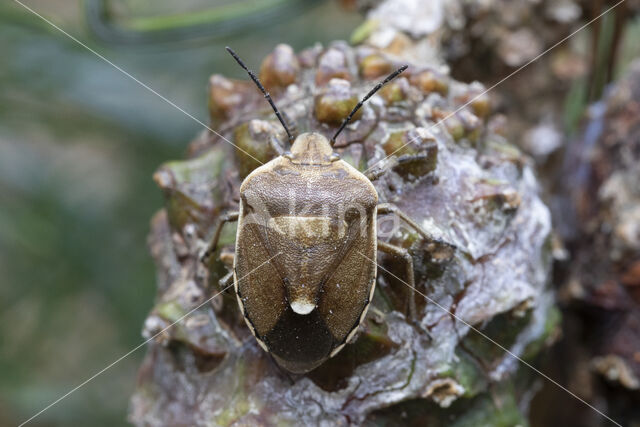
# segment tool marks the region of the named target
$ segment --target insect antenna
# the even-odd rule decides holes
[[[236,61],[248,74],[253,81],[263,94],[276,114],[276,116],[284,128],[287,134],[289,142],[292,143],[293,137],[284,119],[281,114],[277,108],[270,95],[266,90],[257,77],[253,71],[249,69],[239,57],[231,48],[227,46],[226,49],[230,54]]]
[[[351,120],[357,111],[361,108],[364,103],[387,83],[392,80],[408,68],[408,65],[404,65],[398,69],[385,78],[382,82],[379,83],[368,93],[363,98],[354,108],[344,120],[339,128],[330,141],[331,146],[333,146],[337,137],[343,130]]]

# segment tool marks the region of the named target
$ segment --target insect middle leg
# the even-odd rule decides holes
[[[379,239],[377,245],[379,251],[404,259],[406,269],[405,284],[407,285],[405,297],[406,304],[408,305],[409,317],[413,322],[417,321],[417,312],[415,298],[415,283],[413,259],[411,255],[407,249],[398,246],[392,245]]]

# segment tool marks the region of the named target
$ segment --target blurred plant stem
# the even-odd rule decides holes
[[[205,37],[221,37],[255,28],[289,20],[308,8],[320,4],[322,0],[248,0],[205,2],[193,0],[178,3],[166,1],[144,1],[140,2],[104,0],[85,0],[88,23],[91,29],[101,38],[107,41],[128,44],[186,40]]]

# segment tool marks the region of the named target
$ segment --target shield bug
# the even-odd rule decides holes
[[[256,76],[231,49],[226,48],[264,94],[292,143],[289,151],[284,152],[277,143],[270,142],[280,155],[249,173],[240,186],[240,207],[238,212],[228,212],[220,218],[202,259],[215,251],[224,223],[238,221],[233,269],[222,281],[233,281],[239,307],[250,330],[264,350],[270,353],[278,364],[296,374],[312,370],[337,353],[353,338],[366,314],[374,293],[376,278],[376,254],[380,251],[402,258],[406,264],[406,280],[413,289],[414,281],[413,259],[407,250],[377,240],[377,215],[394,214],[430,242],[440,242],[392,204],[378,204],[378,195],[371,181],[380,175],[368,177],[341,159],[332,147],[336,138],[367,99],[408,67],[404,65],[375,86],[353,109],[330,140],[320,133],[303,133],[294,138],[285,120]],[[409,313],[415,318],[415,306],[412,292],[409,298]],[[248,274],[264,263],[259,273]]]

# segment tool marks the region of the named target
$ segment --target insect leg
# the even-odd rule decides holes
[[[384,176],[387,172],[407,163],[419,161],[427,161],[430,157],[430,155],[426,153],[418,153],[418,154],[394,156],[379,162],[373,167],[367,170],[364,174],[370,181],[374,181]]]
[[[385,253],[401,258],[405,261],[406,271],[406,281],[410,289],[407,289],[407,295],[406,295],[409,311],[410,320],[417,321],[417,312],[415,300],[415,281],[414,274],[413,259],[407,249],[403,248],[378,240],[378,250]]]
[[[289,127],[289,129],[294,140],[298,135],[299,133],[297,123],[293,121],[289,115],[284,111],[282,111],[283,118],[284,118]]]
[[[269,138],[269,143],[270,145],[278,155],[279,156],[283,155],[285,152],[276,138],[277,137],[272,136],[270,137]]]
[[[201,257],[201,261],[205,262],[208,258],[215,250],[223,227],[225,223],[229,222],[233,222],[237,221],[239,216],[239,212],[228,212],[221,216],[217,224],[214,232],[213,237],[207,248]]]
[[[394,168],[398,165],[398,161],[396,157],[392,157],[383,161],[372,169],[365,172],[365,176],[371,181],[375,181],[384,175],[390,170]]]
[[[386,203],[382,203],[377,206],[378,215],[394,214],[424,238],[428,243],[427,250],[433,258],[439,261],[444,261],[451,258],[456,248],[453,244],[449,243],[434,235],[426,230],[405,213],[392,204]]]

